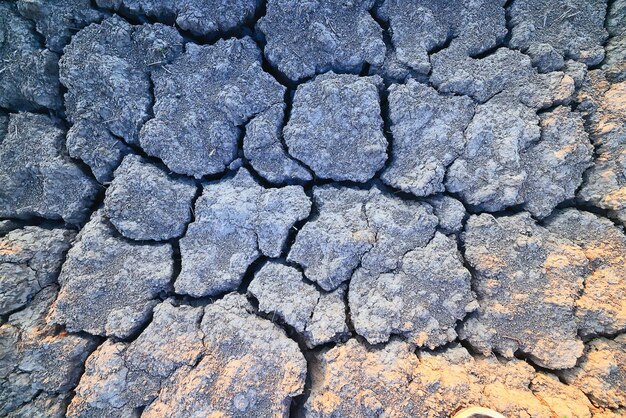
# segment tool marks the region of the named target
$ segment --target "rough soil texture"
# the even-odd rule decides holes
[[[136,240],[165,240],[181,236],[184,232],[187,224],[191,221],[193,200],[196,192],[196,187],[193,181],[186,179],[176,179],[169,177],[166,172],[148,163],[138,156],[134,155],[127,155],[114,173],[114,178],[106,192],[104,207],[108,218],[120,233],[126,237]]]
[[[489,214],[473,215],[468,221],[462,237],[466,250],[466,260],[475,272],[475,289],[480,307],[477,314],[466,321],[461,329],[461,338],[469,341],[472,346],[484,354],[495,351],[507,358],[513,358],[518,350],[526,354],[538,365],[552,369],[572,368],[583,352],[583,344],[577,336],[577,323],[575,319],[575,301],[584,289],[584,280],[589,271],[589,263],[583,251],[572,242],[557,235],[536,224],[527,212],[511,216],[495,217]]]
[[[195,35],[218,36],[222,33],[233,31],[243,24],[248,23],[252,20],[261,4],[260,0],[231,0],[227,2],[216,0],[175,0],[171,1],[149,0],[95,0],[98,6],[109,9],[125,11],[137,16],[145,16],[172,24],[174,23],[181,29],[190,32]]]
[[[303,2],[296,0],[273,0],[266,2],[266,14],[255,25],[266,42],[264,54],[267,59],[279,72],[292,81],[308,78],[331,70],[342,72],[358,72],[367,64],[383,64],[386,49],[381,28],[372,17],[371,11],[375,0],[359,0],[343,2],[324,0],[313,2]]]
[[[55,283],[66,253],[70,247],[72,239],[76,236],[76,232],[63,228],[48,229],[35,226],[28,226],[23,228],[13,230],[9,232],[0,239],[0,268],[2,272],[0,303],[0,314],[6,315],[27,305],[34,295],[46,287]]]
[[[518,0],[512,5],[509,11],[512,27],[511,32],[510,47],[521,50],[530,56],[533,63],[541,72],[547,72],[562,69],[566,59],[573,59],[584,63],[590,66],[600,64],[604,58],[605,52],[602,46],[608,35],[603,25],[606,14],[607,4],[601,1],[589,1],[577,0],[565,2],[528,0]]]
[[[626,162],[626,127],[623,122],[626,117],[626,104],[623,99],[626,89],[626,80],[612,84],[606,80],[607,74],[601,71],[595,70],[590,72],[578,94],[577,100],[587,121],[587,128],[597,156],[594,165],[585,174],[582,186],[578,192],[578,198],[584,202],[609,211],[624,224],[626,224],[626,176],[624,170]]]
[[[454,239],[437,232],[431,241],[423,247],[419,247],[404,254],[398,266],[390,272],[380,273],[363,267],[356,270],[350,283],[349,302],[355,329],[361,335],[371,344],[386,342],[392,334],[402,335],[410,342],[418,346],[425,346],[431,349],[454,340],[457,336],[454,327],[456,323],[478,307],[470,287],[470,274],[463,264]]]
[[[267,110],[273,105],[282,101],[285,88],[261,69],[261,52],[253,41],[247,37],[243,39],[221,40],[210,46],[187,44],[185,53],[153,77],[155,98],[154,117],[143,126],[140,138],[141,147],[150,155],[160,157],[172,171],[200,178],[206,175],[220,173],[236,158],[241,127],[254,116]]]
[[[61,219],[70,224],[80,224],[87,216],[98,191],[97,183],[69,158],[65,150],[64,141],[66,131],[52,119],[44,115],[23,112],[10,114],[0,146],[0,181],[3,186],[0,192],[0,216],[9,218],[26,219],[37,217],[52,219]]]
[[[52,417],[295,417],[450,417],[465,407],[483,406],[509,417],[619,418],[626,412],[626,0],[354,0],[350,1],[246,0],[16,0],[0,2],[0,417]]]
[[[100,210],[95,213],[76,238],[74,245],[68,253],[58,279],[61,289],[51,313],[51,322],[65,325],[70,330],[88,332],[95,335],[112,335],[122,338],[128,337],[139,328],[149,316],[152,308],[158,303],[158,294],[168,289],[173,271],[171,244],[136,244],[123,239],[105,217],[104,211]],[[108,292],[109,288],[117,288],[119,292]]]
[[[0,7],[0,54],[2,58],[2,71],[0,75],[0,106],[7,109],[38,110],[47,108],[54,109],[60,109],[63,103],[59,78],[59,55],[51,50],[43,47],[40,41],[40,35],[35,30],[35,26],[33,22],[19,14],[17,5],[13,2],[1,2]]]
[[[337,75],[330,72],[298,87],[295,94],[293,106],[288,124],[284,127],[284,140],[291,155],[312,169],[319,178],[339,181],[348,180],[356,182],[365,182],[373,177],[383,166],[386,160],[387,141],[382,132],[383,124],[379,103],[379,91],[382,87],[381,77],[359,77],[355,75]]]

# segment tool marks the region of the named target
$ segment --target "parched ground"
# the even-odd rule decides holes
[[[172,0],[0,0],[0,417],[448,417],[467,406],[485,406],[510,417],[624,418],[626,414],[626,0]]]

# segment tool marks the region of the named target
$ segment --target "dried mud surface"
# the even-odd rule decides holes
[[[626,0],[313,0],[92,0],[13,0],[0,2],[0,417],[449,417],[467,406],[486,406],[508,417],[613,418],[626,416]]]

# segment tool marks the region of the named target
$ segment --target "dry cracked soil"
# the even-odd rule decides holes
[[[626,418],[626,0],[4,0],[0,2],[0,417],[450,417],[467,406],[482,406],[513,417]]]

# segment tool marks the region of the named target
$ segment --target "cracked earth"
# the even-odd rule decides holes
[[[264,0],[0,0],[0,417],[448,417],[467,406],[485,406],[509,417],[626,417],[626,0]]]

